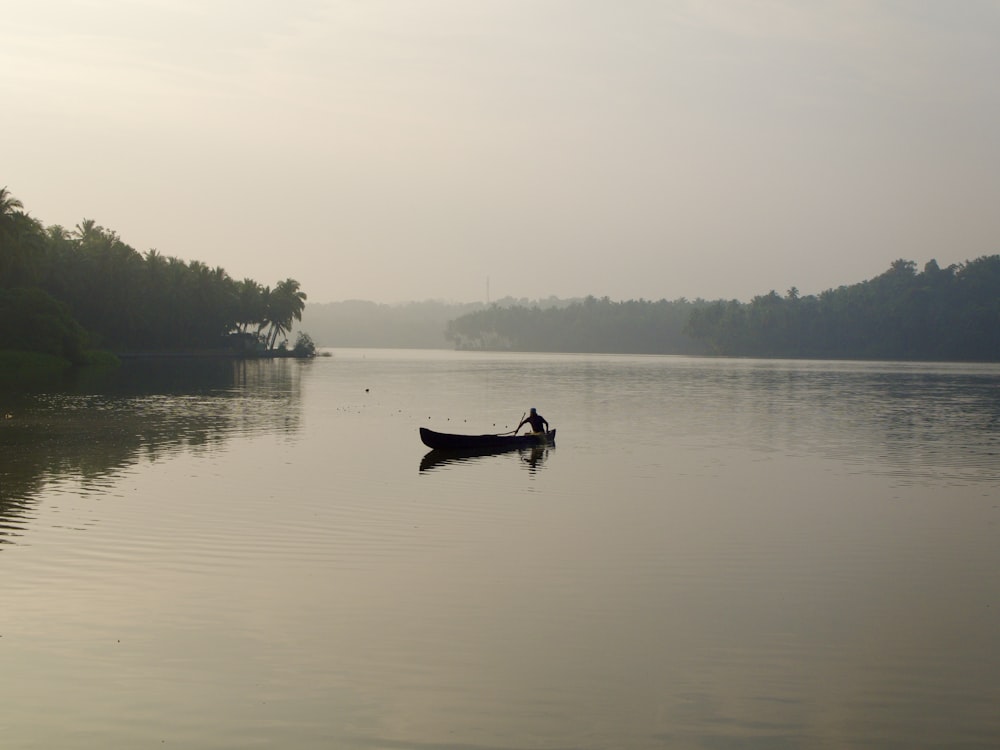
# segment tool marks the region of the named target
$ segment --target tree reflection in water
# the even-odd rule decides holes
[[[29,516],[29,508],[48,482],[73,477],[92,481],[141,461],[154,461],[176,451],[199,450],[222,443],[233,433],[295,432],[301,422],[300,367],[310,365],[306,360],[151,359],[125,362],[120,368],[98,372],[81,371],[64,382],[7,385],[0,394],[0,544],[19,534]]]

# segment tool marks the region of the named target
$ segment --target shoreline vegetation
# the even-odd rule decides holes
[[[916,262],[900,259],[892,262],[888,270],[872,279],[806,296],[793,287],[782,296],[773,290],[746,303],[735,300],[630,300],[618,302],[605,297],[564,300],[553,297],[539,301],[505,298],[491,304],[426,302],[389,305],[357,300],[309,305],[308,323],[322,346],[392,348],[452,348],[460,350],[624,354],[653,354],[801,359],[1000,362],[1000,256],[992,255],[942,268],[932,259],[918,272]]]
[[[876,278],[806,296],[793,287],[782,296],[773,290],[748,301],[694,299],[613,301],[607,297],[539,300],[505,298],[492,304],[425,301],[392,306],[358,300],[310,305],[307,319],[317,338],[299,329],[293,346],[286,340],[304,314],[306,295],[290,277],[270,288],[250,279],[234,280],[221,268],[165,256],[152,249],[141,255],[113,232],[86,218],[72,230],[38,222],[4,186],[0,191],[0,372],[115,364],[121,359],[203,357],[258,358],[315,357],[317,347],[430,348],[499,351],[706,355],[771,358],[936,361],[1000,361],[1000,254],[942,268],[932,259],[919,272],[914,261],[899,259]],[[52,355],[56,360],[31,359],[27,353]]]
[[[737,300],[615,301],[590,297],[566,307],[492,307],[460,316],[448,324],[447,337],[458,349],[651,354],[677,354],[764,358],[1000,362],[1000,254],[942,268],[932,259],[918,273],[915,261],[896,259],[887,271],[872,279],[803,297],[794,286],[782,296],[773,290],[746,303]]]
[[[16,371],[57,371],[65,367],[112,366],[125,357],[223,356],[245,358],[314,357],[316,346],[309,334],[300,331],[293,346],[286,341],[295,320],[300,322],[307,297],[296,280],[288,278],[269,288],[252,279],[233,280],[223,268],[161,255],[154,248],[142,254],[121,240],[117,233],[85,218],[72,231],[58,225],[46,226],[25,211],[22,203],[4,187],[0,187],[0,353],[0,364],[6,374]]]

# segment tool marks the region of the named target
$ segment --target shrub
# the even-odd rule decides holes
[[[307,332],[299,332],[293,350],[296,357],[313,357],[316,353],[316,347],[314,342]]]

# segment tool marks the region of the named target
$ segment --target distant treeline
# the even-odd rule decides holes
[[[303,323],[318,346],[335,347],[410,348],[440,349],[453,347],[445,335],[448,324],[454,318],[486,308],[483,302],[455,303],[432,300],[391,305],[359,300],[349,300],[329,303],[311,303],[304,314]],[[538,305],[544,307],[565,307],[574,301],[551,298],[537,302],[507,297],[494,303],[500,307]]]
[[[992,361],[1000,361],[1000,256],[994,255],[942,268],[932,259],[919,274],[913,261],[897,259],[885,273],[868,281],[823,292],[817,296],[800,296],[794,287],[782,297],[773,291],[746,304],[735,301],[717,302],[694,309],[686,329],[693,336],[709,345],[713,352],[725,355],[790,357],[801,358],[857,358]]]
[[[124,242],[116,233],[87,218],[70,231],[59,225],[46,226],[23,210],[23,205],[4,188],[0,188],[0,349],[43,352],[81,363],[88,348],[128,351],[211,349],[239,344],[245,349],[272,349],[302,314],[306,297],[296,280],[286,279],[270,289],[250,279],[235,281],[220,267],[211,268],[198,261],[187,262],[150,250],[142,255]]]
[[[598,353],[699,354],[707,351],[707,346],[684,331],[691,312],[709,303],[702,301],[675,300],[615,302],[606,297],[599,299],[591,296],[561,307],[523,306],[504,307],[497,305],[461,316],[447,324],[445,336],[458,349],[469,349]]]
[[[732,356],[1000,361],[1000,256],[991,256],[941,269],[932,259],[919,274],[913,261],[896,260],[885,273],[869,281],[826,291],[816,296],[801,296],[794,287],[781,297],[774,291],[745,303],[737,301],[615,301],[590,297],[558,309],[535,306],[491,307],[460,316],[447,324],[446,337],[456,348],[531,351],[682,354],[708,353]]]

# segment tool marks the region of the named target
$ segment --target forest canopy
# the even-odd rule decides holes
[[[198,261],[187,262],[150,250],[142,255],[113,232],[86,218],[70,230],[58,225],[45,226],[25,211],[22,204],[4,187],[0,189],[0,308],[5,322],[0,328],[0,349],[38,351],[59,355],[79,364],[86,348],[133,351],[228,349],[235,347],[249,353],[276,349],[295,321],[301,319],[306,297],[295,279],[286,279],[269,288],[251,279],[233,280],[222,267],[212,268]]]
[[[689,334],[709,345],[712,352],[725,355],[817,358],[1000,361],[1000,256],[993,255],[942,268],[932,259],[918,273],[915,261],[901,259],[894,261],[886,272],[868,281],[825,291],[817,296],[800,296],[794,287],[781,297],[774,290],[745,304],[734,301],[713,303],[693,311],[687,327]]]
[[[535,351],[664,354],[709,354],[764,357],[1000,361],[1000,256],[993,255],[943,269],[932,259],[919,273],[913,260],[896,260],[887,271],[874,279],[803,297],[794,287],[782,296],[773,291],[745,303],[735,300],[615,301],[590,297],[561,309],[536,306],[494,307],[460,316],[449,323],[445,335],[457,348]]]
[[[685,326],[693,310],[708,303],[683,300],[650,302],[645,300],[616,302],[606,297],[599,299],[592,296],[565,306],[494,306],[461,316],[448,322],[445,337],[460,349],[614,353],[670,354],[700,354],[707,352],[707,347],[686,333]]]

